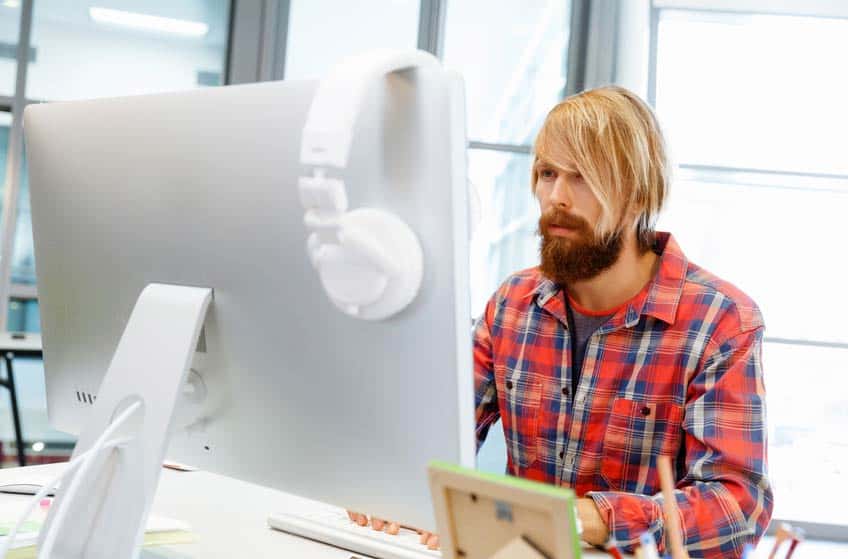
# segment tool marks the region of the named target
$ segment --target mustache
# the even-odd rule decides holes
[[[552,226],[564,227],[572,229],[576,229],[586,231],[590,229],[588,222],[584,219],[578,216],[573,215],[563,211],[554,209],[547,212],[540,217],[539,224],[539,233],[543,235],[547,235],[547,229]]]

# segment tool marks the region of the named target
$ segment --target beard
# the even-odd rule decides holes
[[[616,233],[602,240],[596,239],[593,229],[583,218],[553,209],[542,216],[539,221],[539,232],[541,236],[540,251],[541,260],[540,269],[545,276],[560,286],[593,278],[610,267],[617,261],[623,246],[621,234]],[[552,226],[561,226],[574,230],[576,235],[565,237],[550,235],[547,230]]]

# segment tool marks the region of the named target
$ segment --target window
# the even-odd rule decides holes
[[[19,31],[19,24],[21,16],[20,3],[4,1],[0,6],[0,96],[11,98],[14,94],[17,65],[17,47]]]
[[[223,84],[228,31],[229,5],[228,0],[165,2],[134,2],[103,0],[69,2],[62,0],[39,0],[35,2],[32,31],[32,46],[37,56],[28,68],[26,94],[28,98],[42,100],[63,100],[126,95],[188,89],[200,86]]]
[[[35,2],[31,28],[31,44],[23,102],[66,100],[160,92],[223,84],[225,66],[229,16],[229,1],[223,0],[149,4],[140,2],[135,5],[109,0],[82,2],[65,2],[58,0],[41,0]],[[16,222],[13,230],[5,229],[6,234],[15,231],[10,276],[10,300],[6,329],[39,329],[39,321],[32,319],[38,312],[35,289],[35,268],[26,163],[21,150],[21,172],[19,179]],[[9,27],[16,29],[20,21],[20,8],[16,21],[6,16]],[[0,6],[0,24],[5,13]],[[9,164],[20,164],[16,159]]]
[[[846,524],[841,504],[848,499],[848,381],[844,375],[848,362],[848,332],[841,319],[848,311],[848,299],[841,296],[848,267],[840,243],[845,236],[843,222],[848,210],[848,160],[844,155],[844,131],[848,126],[844,95],[848,80],[842,69],[848,44],[848,18],[668,9],[654,9],[657,24],[654,84],[656,107],[680,167],[661,226],[675,233],[690,258],[740,287],[760,304],[766,323],[764,362],[768,409],[770,468],[776,496],[775,517],[819,524]],[[818,498],[822,487],[828,488],[829,499]]]
[[[419,0],[370,0],[363,2],[340,2],[333,0],[296,0],[291,3],[285,69],[286,79],[302,79],[319,77],[341,58],[349,54],[375,48],[416,48],[419,17]]]
[[[5,214],[1,238],[13,240],[0,257],[9,262],[8,277],[0,278],[0,300],[8,305],[0,305],[7,330],[40,332],[27,171],[20,126],[16,125],[25,105],[30,103],[161,92],[224,84],[229,34],[230,0],[185,0],[180,2],[108,0],[85,1],[39,0],[33,3],[11,0],[0,3],[0,167],[3,171],[3,187],[11,196],[14,215]],[[51,430],[47,421],[43,367],[37,359],[16,359],[15,367],[24,437],[30,443],[37,441],[47,443],[26,450],[33,463],[67,455],[73,445],[67,436]],[[0,397],[0,437],[6,457],[10,456],[11,424],[8,400]],[[30,36],[26,70],[26,83],[17,83],[18,66],[17,45],[19,36]],[[23,17],[29,8],[32,17]]]
[[[471,282],[472,316],[479,316],[494,291],[512,272],[538,264],[538,240],[536,233],[539,214],[538,205],[530,191],[531,144],[547,113],[564,95],[571,14],[571,2],[559,0],[539,0],[517,3],[510,0],[468,0],[461,2],[448,2],[445,25],[444,64],[461,72],[465,80],[467,132],[469,138],[468,173],[480,210],[480,219],[473,236],[471,250]],[[478,468],[501,473],[505,470],[505,445],[501,428],[497,425],[491,428],[486,442],[478,454]]]
[[[540,0],[518,3],[507,0],[469,0],[461,2],[448,2],[445,27],[444,60],[446,65],[461,71],[465,78],[468,136],[472,146],[469,152],[469,178],[480,200],[481,216],[472,245],[472,314],[479,316],[487,300],[508,274],[538,262],[538,242],[535,236],[538,219],[538,207],[530,191],[530,146],[548,111],[564,94],[571,11],[571,2],[557,0]]]

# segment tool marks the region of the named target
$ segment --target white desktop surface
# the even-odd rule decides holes
[[[163,469],[153,507],[154,514],[180,520],[189,524],[198,541],[192,544],[145,548],[142,559],[231,559],[235,557],[254,559],[290,557],[325,559],[351,559],[351,552],[270,529],[265,521],[269,513],[277,511],[300,511],[316,506],[315,502],[282,492],[207,472],[180,472]],[[1,509],[9,511],[14,502],[20,502],[22,510],[29,497],[5,494],[0,494]],[[24,468],[0,469],[0,485],[22,477]],[[36,466],[39,476],[50,471],[59,471],[62,465]],[[610,557],[599,552],[584,552],[583,557]]]

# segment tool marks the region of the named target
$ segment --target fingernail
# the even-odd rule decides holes
[[[432,535],[428,540],[427,545],[428,549],[435,550],[439,548],[439,541],[438,536]]]

